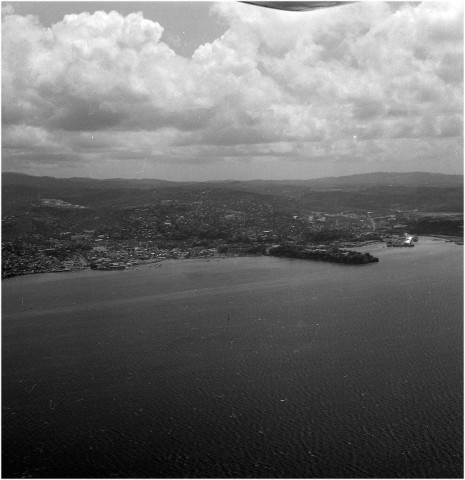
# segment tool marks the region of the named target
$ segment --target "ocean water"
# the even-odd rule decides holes
[[[88,271],[20,277],[2,281],[2,476],[48,478],[277,478],[463,478],[463,247],[422,237],[415,248],[393,249],[377,245],[366,249],[381,259],[379,264],[356,266],[266,257],[171,261],[118,272]]]

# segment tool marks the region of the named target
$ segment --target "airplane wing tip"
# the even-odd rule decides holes
[[[262,7],[275,9],[289,11],[309,11],[317,9],[324,8],[334,7],[346,4],[355,3],[354,1],[299,1],[295,2],[291,1],[241,1],[241,3],[244,3]]]

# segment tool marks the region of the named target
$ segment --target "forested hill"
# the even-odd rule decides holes
[[[165,186],[179,184],[230,184],[252,185],[256,184],[269,185],[290,185],[316,187],[349,186],[355,186],[359,187],[376,185],[395,186],[463,186],[463,176],[424,172],[378,172],[335,177],[327,177],[303,180],[263,180],[259,179],[247,181],[232,180],[203,182],[176,182],[158,179],[128,179],[114,178],[102,180],[82,177],[62,178],[57,178],[49,176],[34,176],[12,172],[3,172],[2,177],[2,185],[16,184],[47,187],[59,185],[79,185],[89,187],[148,187]]]
[[[168,199],[184,202],[200,201],[206,195],[213,201],[224,205],[233,204],[247,195],[251,201],[265,202],[286,210],[314,210],[330,212],[348,210],[386,211],[393,208],[431,212],[463,212],[463,177],[459,175],[447,175],[423,172],[405,173],[385,173],[381,172],[340,177],[332,177],[309,180],[268,180],[189,182],[177,182],[155,179],[110,179],[72,178],[62,179],[45,176],[40,177],[14,173],[2,173],[2,198],[4,214],[19,206],[25,207],[30,203],[41,199],[54,198],[92,208],[121,208],[153,203]]]
[[[378,185],[391,186],[458,186],[463,185],[463,175],[452,175],[424,172],[405,172],[401,173],[393,172],[377,172],[336,177],[327,177],[300,181],[307,186],[373,186]]]

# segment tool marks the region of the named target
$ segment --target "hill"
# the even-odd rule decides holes
[[[424,172],[406,172],[402,173],[390,172],[377,172],[337,177],[329,177],[304,181],[307,186],[375,186],[379,185],[388,186],[458,186],[463,185],[463,176],[459,175],[452,175]]]
[[[205,190],[220,204],[233,204],[246,194],[256,196],[256,202],[265,201],[288,210],[315,210],[332,212],[344,210],[357,210],[386,211],[393,208],[437,212],[463,212],[463,177],[459,175],[448,175],[424,172],[402,173],[389,173],[383,172],[308,180],[284,180],[274,181],[264,180],[197,182],[174,182],[156,179],[112,179],[70,178],[62,179],[46,176],[40,177],[8,172],[2,174],[2,200],[5,211],[10,211],[11,207],[26,206],[31,202],[48,198],[58,198],[71,203],[93,208],[120,208],[155,203],[165,199],[190,202],[199,200]]]

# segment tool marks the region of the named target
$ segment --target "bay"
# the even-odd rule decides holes
[[[414,248],[393,249],[380,244],[364,248],[381,260],[376,264],[356,266],[268,257],[168,261],[119,272],[87,271],[19,277],[2,281],[3,477],[65,478],[272,477],[299,478],[458,478],[463,476],[463,247],[422,236]]]

